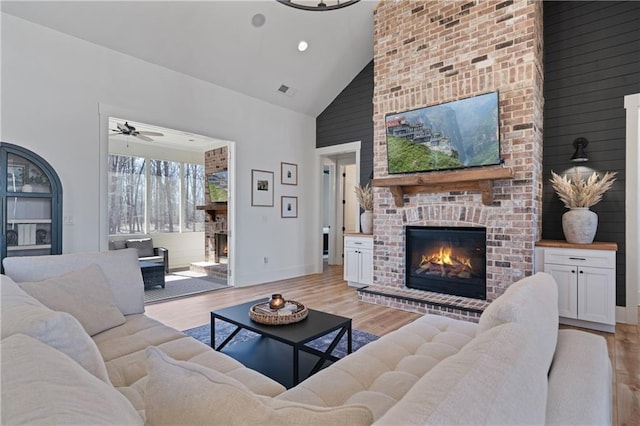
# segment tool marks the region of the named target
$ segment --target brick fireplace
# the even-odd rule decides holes
[[[484,204],[482,194],[476,191],[458,190],[434,193],[407,193],[403,197],[399,207],[390,188],[374,187],[374,285],[358,293],[361,300],[418,312],[431,312],[474,321],[490,301],[501,295],[509,285],[533,272],[534,243],[539,239],[541,227],[543,74],[542,51],[542,1],[446,1],[410,2],[382,0],[376,9],[374,21],[374,175],[376,179],[388,177],[387,162],[385,115],[456,100],[494,91],[499,91],[499,114],[501,154],[505,167],[513,170],[513,178],[494,180],[491,205]],[[486,229],[486,300],[434,294],[405,286],[405,230],[407,226],[481,227]]]
[[[227,213],[226,204],[223,208],[219,205],[227,203],[218,203],[218,209],[209,211],[205,216],[205,262],[220,263],[220,257],[227,259],[227,254],[226,250],[227,244]],[[213,149],[205,153],[205,174],[208,176],[213,173],[222,171],[228,169],[228,149],[225,145],[225,147]],[[205,195],[206,203],[210,201],[209,187],[205,184]]]

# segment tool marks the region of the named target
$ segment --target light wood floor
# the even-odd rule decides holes
[[[342,266],[325,266],[325,273],[317,274],[250,287],[225,289],[203,294],[146,306],[147,315],[179,330],[184,330],[209,323],[211,310],[270,296],[274,293],[281,293],[288,299],[299,301],[311,308],[352,318],[354,328],[380,336],[390,332],[414,320],[421,315],[357,301],[356,289],[348,287],[342,279]],[[615,334],[593,332],[603,336],[607,341],[614,374],[613,390],[614,396],[614,425],[640,426],[640,327],[622,324],[617,324]]]

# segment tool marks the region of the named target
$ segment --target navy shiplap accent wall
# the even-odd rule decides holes
[[[554,1],[544,3],[544,48],[545,56],[544,97],[544,181],[542,234],[544,239],[564,239],[560,218],[566,210],[555,194],[549,180],[552,170],[559,173],[574,166],[569,160],[573,154],[572,141],[578,137],[585,137],[590,141],[587,149],[589,162],[581,164],[599,172],[618,171],[618,176],[613,188],[605,194],[603,201],[591,208],[600,216],[596,241],[610,241],[618,243],[617,262],[617,306],[625,306],[625,120],[624,95],[640,92],[640,2],[610,2]]]
[[[373,73],[373,61],[371,61],[316,119],[316,147],[319,148],[353,142],[361,140],[360,177],[360,182],[366,185],[373,169]]]

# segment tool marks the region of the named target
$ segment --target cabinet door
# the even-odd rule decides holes
[[[359,249],[353,248],[345,247],[344,255],[345,254],[343,267],[344,271],[344,281],[358,282],[359,276]]]
[[[373,284],[373,254],[372,250],[360,250],[360,266],[359,273],[360,271],[359,283],[369,285]]]
[[[2,229],[0,236],[0,261],[6,257],[60,254],[62,251],[61,231],[62,223],[62,187],[58,176],[48,163],[36,154],[16,145],[0,142],[0,225]]]
[[[558,286],[558,301],[559,315],[563,317],[577,319],[578,315],[577,273],[578,269],[576,266],[569,266],[544,263],[544,270],[553,276]]]
[[[586,267],[580,267],[578,271],[578,318],[584,320],[615,325],[615,275],[614,270],[610,269]]]

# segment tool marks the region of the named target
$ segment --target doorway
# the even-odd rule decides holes
[[[359,184],[360,159],[360,142],[350,143],[317,149],[319,173],[322,177],[319,186],[320,202],[322,214],[319,229],[322,235],[323,244],[320,261],[329,265],[343,265],[344,233],[359,231],[359,210],[353,187]]]
[[[206,153],[224,148],[228,151],[225,169],[228,174],[228,192],[232,195],[234,187],[234,143],[179,130],[148,124],[135,120],[136,114],[115,112],[113,108],[100,105],[100,128],[101,182],[102,200],[100,224],[100,250],[108,250],[110,240],[137,237],[141,234],[152,237],[154,245],[169,249],[169,268],[175,271],[189,270],[192,263],[205,261],[205,229],[211,225],[204,219],[210,217],[205,211],[208,198],[208,177],[205,171]],[[146,163],[145,178],[150,185],[155,180],[160,185],[171,184],[173,189],[166,192],[166,198],[172,196],[173,209],[169,228],[151,214],[155,205],[162,200],[149,191],[141,192],[146,200],[146,206],[140,208],[139,220],[147,225],[134,233],[117,231],[115,236],[110,230],[110,177],[109,158],[114,155],[140,158]],[[227,217],[225,230],[228,240],[222,250],[226,251],[225,270],[221,277],[229,286],[234,284],[229,272],[234,262],[233,253],[233,197],[229,196],[225,213]],[[166,166],[163,170],[176,171],[171,173],[153,173],[152,162],[159,162]],[[200,165],[201,170],[195,179],[195,165]],[[156,209],[166,216],[165,208]],[[195,199],[194,193],[199,193],[198,200]]]

